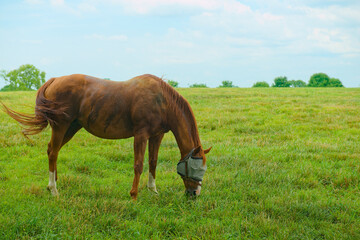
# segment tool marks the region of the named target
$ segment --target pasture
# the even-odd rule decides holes
[[[60,196],[54,198],[46,189],[48,178],[47,144],[51,135],[49,129],[27,140],[22,136],[19,125],[4,113],[0,111],[0,239],[215,239],[360,239],[360,89],[332,88],[243,89],[237,88],[200,89],[177,89],[190,103],[194,111],[204,149],[213,146],[207,157],[208,169],[204,177],[201,196],[194,200],[185,196],[183,182],[176,172],[176,167],[180,154],[172,133],[166,134],[160,148],[156,182],[160,194],[156,195],[146,189],[148,171],[147,154],[145,159],[144,170],[140,181],[138,201],[132,201],[129,193],[133,179],[133,139],[117,140],[106,140],[97,138],[82,130],[60,151],[58,162],[58,188]],[[36,92],[9,92],[0,94],[0,100],[15,110],[28,113],[33,112]]]

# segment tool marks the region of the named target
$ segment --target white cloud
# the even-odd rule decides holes
[[[96,43],[96,47],[113,45],[112,49],[117,52],[116,56],[131,56],[134,62],[138,61],[138,56],[142,55],[143,66],[168,66],[168,64],[189,64],[189,70],[192,66],[215,66],[213,70],[221,67],[235,71],[242,66],[256,66],[263,71],[267,67],[271,74],[278,67],[282,71],[293,62],[292,71],[304,71],[304,65],[308,65],[310,69],[332,63],[331,69],[335,71],[339,61],[350,62],[355,66],[353,58],[358,59],[360,55],[360,5],[354,0],[331,0],[327,1],[315,0],[294,1],[276,0],[249,0],[245,1],[235,0],[103,0],[80,0],[76,1],[56,0],[46,0],[46,7],[51,10],[80,17],[85,16],[82,20],[91,22],[91,28],[83,31],[90,33],[102,33],[83,36],[83,38],[96,41],[88,41],[89,45]],[[29,4],[45,3],[45,0],[23,0]],[[125,66],[129,62],[115,61],[111,63]],[[128,25],[119,24],[119,18],[123,21],[130,20]],[[141,15],[136,21],[131,22],[134,16]],[[162,23],[158,24],[159,19],[152,16],[161,16]],[[126,34],[132,33],[130,42]],[[117,34],[116,29],[120,30],[121,34]],[[109,51],[104,50],[104,55]],[[95,14],[85,14],[90,12]]]
[[[249,7],[235,0],[107,0],[108,3],[121,5],[126,12],[140,14],[150,14],[154,12],[171,14],[171,12],[178,12],[179,8],[183,9],[205,11],[213,11],[224,10],[228,12],[243,13],[249,11]]]
[[[305,6],[300,2],[296,3],[285,3],[281,1],[271,1],[277,7],[271,7],[272,4],[258,4],[256,9],[234,0],[137,0],[133,1],[127,0],[108,0],[109,3],[120,5],[125,12],[136,14],[148,14],[177,13],[178,9],[192,10],[187,13],[190,18],[190,26],[186,31],[182,29],[169,29],[164,37],[166,41],[163,46],[169,56],[176,56],[177,53],[182,56],[182,60],[173,58],[174,62],[186,62],[186,56],[190,60],[202,61],[207,59],[199,57],[202,48],[210,49],[213,54],[220,58],[224,58],[235,55],[233,53],[245,53],[251,56],[261,56],[261,52],[268,56],[272,54],[276,55],[301,54],[305,53],[310,54],[324,53],[352,56],[359,54],[360,50],[360,32],[356,25],[360,27],[360,11],[359,6],[342,6],[329,4],[315,7]],[[200,37],[192,38],[185,35],[192,31],[198,32]],[[222,55],[221,51],[226,52]],[[204,54],[208,55],[209,51]]]
[[[291,43],[294,47],[294,52],[297,52],[294,42],[299,42],[304,50],[311,53],[315,53],[319,52],[333,54],[338,54],[345,57],[360,55],[360,28],[357,26],[360,26],[360,5],[347,6],[331,5],[326,7],[310,7],[306,6],[294,7],[291,8],[297,12],[292,16],[287,16],[290,21],[291,32],[297,32],[297,36],[293,38]]]
[[[76,16],[82,16],[82,13],[96,12],[98,10],[97,9],[94,4],[92,4],[89,2],[84,1],[76,5],[72,4],[71,2],[69,3],[65,2],[65,0],[50,0],[50,5],[54,8],[58,10],[66,12]]]
[[[41,65],[48,66],[52,65],[60,60],[59,59],[58,57],[42,57],[39,62],[40,62]]]
[[[104,40],[109,41],[107,40],[120,41],[124,41],[128,40],[128,37],[125,35],[114,35],[108,36],[97,34],[93,34],[91,35],[86,35],[85,38],[88,39]]]
[[[259,39],[253,38],[239,37],[235,37],[227,36],[225,39],[225,41],[229,44],[234,44],[238,46],[246,47],[251,46],[259,46],[263,44],[263,41]]]
[[[284,17],[282,16],[276,15],[269,13],[263,13],[259,15],[261,16],[260,17],[261,21],[265,22],[274,21],[284,20]]]
[[[50,0],[50,4],[55,7],[65,6],[65,4],[64,0]]]
[[[353,56],[360,53],[360,13],[360,5],[353,7],[332,6],[326,7],[313,7],[294,5],[290,6],[283,4],[281,8],[251,9],[241,14],[234,14],[223,9],[218,11],[208,12],[203,12],[192,17],[192,25],[203,30],[205,35],[209,36],[207,44],[212,43],[211,36],[214,32],[223,37],[224,41],[218,40],[216,41],[229,45],[234,49],[239,48],[254,48],[252,52],[250,49],[247,52],[252,55],[257,52],[255,48],[261,48],[268,54],[272,53],[278,55],[301,54],[305,53],[310,54],[339,54],[345,56]]]
[[[66,3],[65,2],[64,0],[50,0],[50,5],[57,10],[66,12],[73,15],[78,16],[82,15],[81,14],[81,12],[77,9],[72,7]]]
[[[43,40],[32,40],[28,39],[28,40],[25,39],[20,41],[23,43],[30,44],[34,44],[38,45],[39,44],[43,44]]]
[[[128,40],[128,37],[125,35],[112,35],[114,36],[110,36],[106,39],[120,41],[124,41]]]
[[[96,12],[97,10],[97,8],[93,5],[89,3],[85,2],[83,2],[78,5],[78,9],[82,12]]]
[[[33,5],[42,4],[43,2],[43,0],[25,0],[26,3]]]
[[[312,32],[307,38],[312,41],[317,48],[323,49],[328,51],[332,53],[342,54],[359,55],[360,53],[360,44],[359,40],[355,40],[349,35],[342,31],[338,29],[331,30],[327,29],[315,28]]]

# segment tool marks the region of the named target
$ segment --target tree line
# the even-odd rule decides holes
[[[221,88],[233,88],[238,87],[234,85],[232,81],[224,80],[226,81],[222,81],[222,84],[217,87]],[[208,86],[206,84],[202,83],[194,83],[189,86],[189,88],[208,88]],[[168,84],[175,88],[179,87],[179,83],[177,81],[171,80],[166,80]]]
[[[7,85],[0,90],[1,91],[35,90],[45,83],[45,72],[38,69],[34,66],[30,64],[22,65],[17,69],[7,72],[4,70],[0,70],[0,77],[4,79]],[[314,73],[310,78],[309,82],[307,83],[301,80],[288,80],[286,76],[282,76],[275,78],[273,83],[271,87],[339,87],[344,87],[342,83],[339,79],[335,78],[330,78],[327,74],[323,73]],[[236,87],[232,81],[224,80],[218,88],[231,88]],[[266,81],[256,83],[251,87],[270,87],[270,86]],[[207,85],[203,83],[196,83],[189,86],[191,88],[207,88]],[[175,81],[171,80],[165,80],[173,87],[178,87],[179,83]]]
[[[335,78],[330,78],[327,74],[323,73],[314,73],[310,78],[308,83],[305,82],[301,80],[288,80],[286,76],[282,76],[275,78],[273,83],[271,86],[272,87],[344,87],[342,83],[339,79]],[[270,87],[270,85],[267,82],[263,81],[264,82],[259,82],[255,83],[252,87]]]
[[[35,90],[39,89],[41,85],[45,83],[45,72],[38,69],[34,66],[30,64],[26,64],[19,67],[19,68],[8,72],[4,70],[0,70],[0,77],[5,81],[6,85],[0,91],[20,91]],[[224,80],[219,87],[222,88],[227,88],[236,87],[232,81]],[[207,85],[202,83],[196,83],[189,86],[191,88],[207,88]],[[175,81],[171,80],[166,80],[170,85],[174,87],[178,87],[179,83]],[[103,78],[109,80],[109,78]]]

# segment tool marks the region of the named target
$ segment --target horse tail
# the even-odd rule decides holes
[[[46,90],[56,78],[51,78],[44,84],[40,87],[37,93],[36,103],[35,110],[35,114],[30,114],[20,113],[13,110],[8,107],[1,102],[4,110],[8,115],[22,125],[23,129],[23,133],[25,136],[30,135],[34,135],[39,133],[46,128],[49,124],[52,126],[57,124],[57,120],[64,115],[67,116],[65,112],[66,108],[59,103],[50,100],[45,97],[44,94]]]

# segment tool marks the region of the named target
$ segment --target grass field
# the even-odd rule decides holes
[[[176,165],[180,156],[174,137],[168,132],[160,148],[157,176],[158,196],[147,190],[148,165],[146,156],[144,172],[141,178],[137,203],[132,201],[129,194],[133,178],[133,139],[119,140],[105,140],[97,138],[82,130],[61,150],[58,161],[58,182],[59,198],[54,198],[46,189],[48,178],[47,143],[50,137],[49,129],[27,141],[22,135],[16,122],[0,111],[0,239],[164,239],[360,239],[360,89],[313,89],[309,88],[291,89],[178,89],[190,103],[197,119],[201,140],[205,148],[214,147],[208,155],[208,170],[205,174],[201,196],[195,200],[185,197],[183,182],[176,172]],[[23,112],[32,112],[36,92],[17,92],[13,93],[0,93],[0,99],[9,106]]]

